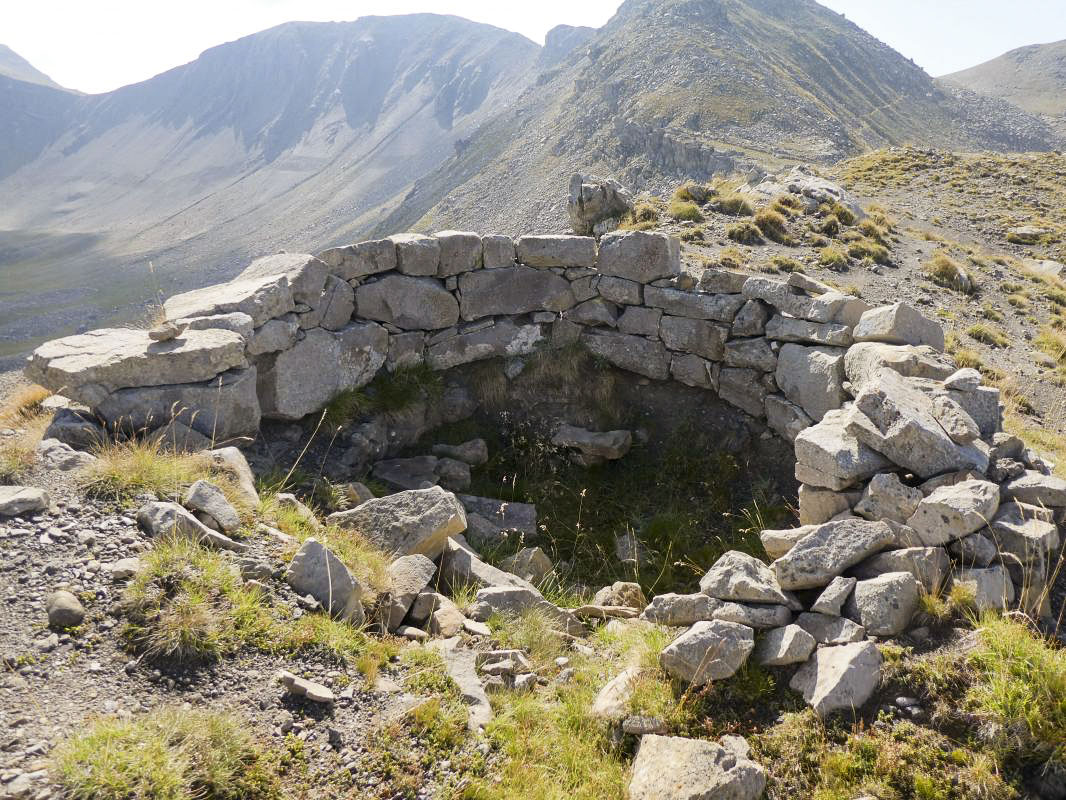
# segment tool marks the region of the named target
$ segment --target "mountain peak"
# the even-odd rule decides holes
[[[944,76],[940,80],[945,83],[963,87],[972,91],[1009,101],[1020,108],[1031,113],[1053,115],[1066,115],[1066,40],[1057,42],[1025,46],[1008,52],[992,60],[965,70]]]
[[[59,89],[63,88],[44,73],[38,70],[28,61],[6,45],[0,44],[0,75],[12,79]]]

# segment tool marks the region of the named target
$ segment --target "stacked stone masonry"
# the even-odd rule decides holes
[[[941,326],[904,303],[875,308],[798,273],[783,281],[719,269],[683,270],[677,240],[660,233],[618,231],[596,238],[566,235],[510,237],[447,230],[434,236],[403,234],[310,254],[281,254],[258,259],[231,282],[173,296],[163,306],[172,334],[128,329],[105,329],[51,341],[33,352],[26,370],[31,379],[76,401],[113,426],[137,429],[178,424],[216,442],[256,435],[261,419],[296,420],[320,410],[339,392],[362,387],[378,373],[424,363],[439,371],[484,359],[525,356],[539,349],[579,344],[617,367],[656,381],[670,380],[711,391],[794,444],[802,528],[763,534],[782,591],[820,590],[847,573],[860,581],[850,600],[896,588],[863,584],[886,574],[912,573],[924,590],[936,589],[950,571],[972,586],[981,604],[1003,606],[1016,598],[1036,613],[1047,598],[1041,591],[1066,501],[1066,483],[1050,475],[1049,466],[1001,428],[1000,392],[946,357]],[[889,630],[899,621],[870,620],[874,630]]]

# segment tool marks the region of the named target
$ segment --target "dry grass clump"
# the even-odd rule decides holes
[[[790,239],[787,228],[787,222],[785,216],[769,207],[759,211],[754,218],[754,224],[768,239],[780,243],[788,243]]]
[[[760,228],[755,224],[749,221],[744,221],[728,226],[726,230],[726,234],[728,238],[741,244],[752,245],[759,244],[763,241]]]
[[[42,412],[42,403],[52,393],[42,387],[34,385],[20,387],[4,400],[0,408],[0,427],[9,427],[18,433],[0,438],[0,481],[14,481],[31,468],[35,460],[35,450],[51,420],[50,415]]]
[[[1055,362],[1061,365],[1066,365],[1066,335],[1050,327],[1044,327],[1037,336],[1035,340],[1035,344],[1038,349],[1053,358]]]
[[[735,193],[721,197],[714,205],[715,209],[720,213],[732,216],[753,216],[755,212],[752,204],[750,200],[742,195]]]
[[[658,222],[660,217],[658,209],[651,203],[644,202],[636,204],[631,213],[632,220],[639,223],[654,222]]]
[[[966,329],[966,334],[971,338],[986,345],[997,348],[1004,348],[1008,346],[1009,340],[1003,332],[993,326],[983,323],[977,323]]]
[[[283,758],[264,749],[248,722],[225,712],[164,708],[128,720],[105,716],[94,720],[58,747],[53,756],[54,775],[66,798],[77,800],[272,800],[282,798],[280,772],[284,769]]]
[[[668,214],[672,217],[680,221],[700,222],[704,219],[702,213],[697,205],[691,201],[673,200],[668,207]]]
[[[848,263],[848,257],[844,252],[834,246],[829,246],[822,249],[819,254],[819,264],[829,269],[839,271],[845,269]]]
[[[883,245],[868,239],[863,238],[851,242],[848,246],[848,255],[853,258],[861,260],[868,258],[879,264],[886,264],[890,263],[890,257],[889,250]]]
[[[939,251],[928,261],[923,266],[923,271],[937,285],[965,294],[973,294],[976,290],[976,284],[972,276],[967,270],[944,251]]]
[[[783,194],[776,197],[771,204],[771,209],[784,216],[790,218],[798,216],[802,214],[804,210],[804,205],[802,200],[794,194]]]
[[[682,185],[676,189],[673,196],[675,200],[686,202],[692,202],[698,205],[703,205],[718,192],[714,187],[690,181]]]
[[[748,261],[747,255],[741,250],[735,247],[727,247],[718,253],[718,263],[722,268],[735,270],[744,267]]]
[[[771,265],[776,271],[785,273],[804,272],[804,266],[800,261],[786,256],[776,255],[771,258]]]

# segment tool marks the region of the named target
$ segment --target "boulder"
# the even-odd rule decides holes
[[[872,478],[863,493],[862,498],[853,510],[857,515],[869,520],[891,520],[905,524],[914,514],[923,497],[921,491],[904,485],[896,473],[880,473]]]
[[[830,520],[842,513],[851,512],[854,493],[845,493],[822,489],[801,484],[798,491],[799,507],[799,519],[801,526],[821,524]]]
[[[483,253],[481,237],[475,233],[449,230],[436,233],[435,237],[440,245],[440,257],[438,271],[438,277],[446,277],[471,271],[480,268],[483,263]]]
[[[769,341],[764,337],[744,339],[734,339],[726,342],[724,359],[726,364],[733,367],[751,368],[763,372],[774,372],[778,365],[778,356],[771,347]]]
[[[229,312],[231,313],[181,318],[174,322],[185,330],[197,330],[218,329],[231,331],[239,334],[243,339],[247,340],[251,338],[254,328],[253,320],[251,316],[243,312]]]
[[[661,309],[651,309],[640,306],[628,306],[617,320],[617,328],[621,333],[653,337],[658,337],[660,324],[663,314]]]
[[[786,342],[844,347],[848,347],[852,342],[851,329],[846,325],[835,323],[817,323],[778,315],[774,315],[765,326],[765,334],[768,339]]]
[[[613,276],[602,275],[596,283],[596,289],[602,298],[617,305],[630,306],[641,306],[643,302],[643,285],[635,281]],[[653,310],[661,313],[660,309]]]
[[[269,320],[254,331],[253,336],[248,340],[246,351],[248,355],[255,356],[287,349],[297,341],[300,333],[300,326],[295,319],[288,319],[296,315],[286,315],[286,318]]]
[[[1060,547],[1060,539],[1058,527],[1054,522],[1042,516],[1044,509],[1013,501],[1001,505],[991,524],[991,532],[1000,552],[1015,557],[1022,565],[1043,564]]]
[[[489,459],[488,447],[484,439],[476,438],[457,445],[437,444],[432,447],[432,453],[437,456],[455,459],[472,466],[484,465]]]
[[[466,273],[459,277],[460,306],[462,319],[469,321],[496,315],[516,315],[538,311],[549,311],[560,312],[571,308],[577,303],[568,280],[552,271],[519,265],[511,267]]]
[[[334,333],[321,329],[313,329],[306,332],[305,338],[289,349],[261,360],[258,378],[258,392],[264,417],[273,419],[296,420],[321,409],[340,392],[359,388],[369,382],[384,363],[388,347],[388,332],[377,323],[353,323]]]
[[[580,303],[567,314],[567,319],[571,322],[586,326],[596,326],[612,328],[616,327],[618,314],[617,307],[599,297],[596,297]]]
[[[316,257],[306,254],[280,253],[255,259],[233,280],[237,282],[270,279],[280,275],[285,275],[294,302],[316,307],[324,289],[328,271],[327,265]]]
[[[670,350],[686,352],[714,361],[722,361],[725,356],[725,344],[729,334],[728,326],[702,320],[671,316],[662,316],[660,323],[659,332],[663,342]]]
[[[1004,499],[1013,499],[1029,505],[1050,507],[1058,509],[1066,507],[1066,480],[1052,475],[1047,475],[1034,470],[1027,470],[1024,474],[1006,483],[1003,488]]]
[[[393,632],[400,626],[418,595],[429,585],[436,571],[436,564],[424,555],[409,555],[400,557],[390,564],[387,571],[388,579],[388,604],[383,615],[387,631]]]
[[[41,438],[48,439],[55,439],[75,449],[82,450],[88,450],[104,442],[106,434],[100,425],[88,415],[69,408],[61,408],[56,411],[52,420]]]
[[[925,317],[911,306],[904,303],[897,303],[892,305],[875,308],[864,313],[855,327],[853,335],[856,342],[877,342],[900,345],[928,346],[940,352],[944,351],[945,341],[943,328],[936,322]]]
[[[936,420],[932,410],[933,400],[914,384],[890,370],[883,369],[858,395],[848,417],[847,431],[868,446],[881,453],[893,462],[923,478],[927,478],[944,473],[972,468],[983,472],[988,466],[987,454],[973,446],[956,444]]]
[[[268,320],[295,311],[295,302],[287,277],[283,275],[271,275],[211,286],[172,296],[163,303],[163,310],[167,319],[176,320],[191,317],[213,316],[240,312],[251,316],[253,327],[259,327]]]
[[[805,484],[837,491],[845,489],[876,474],[890,466],[890,461],[847,431],[847,426],[851,416],[851,409],[827,412],[820,422],[805,429],[797,435],[794,443],[797,463],[796,478]]]
[[[201,479],[194,482],[187,490],[182,502],[185,507],[196,514],[199,519],[209,526],[229,535],[240,528],[240,518],[237,511],[230,503],[221,489],[209,482]],[[203,519],[200,514],[206,515],[210,521]]]
[[[785,396],[801,407],[816,422],[821,421],[827,413],[840,408],[846,399],[844,388],[844,349],[828,347],[810,347],[789,343],[782,347],[778,356],[776,372],[776,380]]]
[[[818,323],[833,323],[850,298],[838,292],[830,291],[818,297],[811,297],[801,291],[782,282],[759,276],[748,277],[743,288],[743,297],[760,300],[789,316]]]
[[[469,708],[467,726],[469,731],[477,733],[492,720],[492,710],[490,702],[476,670],[476,657],[474,651],[457,647],[458,641],[450,639],[439,643],[434,643],[434,648],[441,654],[448,676],[455,684],[463,701]]]
[[[790,682],[790,687],[803,695],[804,699],[820,717],[824,718],[837,711],[855,713],[867,702],[880,682],[882,658],[877,646],[871,642],[857,642],[840,646],[820,648],[806,664],[801,667]]]
[[[815,530],[818,525],[805,525],[794,529],[772,530],[764,530],[760,532],[760,539],[764,549],[771,559],[777,559],[789,552],[795,545],[799,541]]]
[[[850,574],[861,579],[869,579],[889,573],[909,573],[917,580],[924,592],[931,594],[936,593],[948,576],[951,565],[946,551],[940,547],[909,547],[880,553],[865,560],[851,570]]]
[[[176,503],[153,501],[145,504],[137,511],[136,518],[139,525],[151,537],[168,536],[179,536],[189,538],[203,545],[238,552],[245,550],[247,546],[207,527],[188,511]]]
[[[618,231],[606,234],[601,238],[597,267],[601,274],[629,279],[645,285],[657,279],[672,277],[680,274],[680,241],[665,234],[637,231]]]
[[[697,622],[712,620],[715,611],[723,604],[703,593],[687,594],[669,593],[653,597],[651,603],[646,606],[641,615],[642,620],[670,627],[687,627]]]
[[[632,445],[632,433],[627,430],[600,432],[591,431],[564,423],[554,433],[551,442],[554,446],[577,450],[592,463],[602,463],[603,461],[620,459],[627,454]]]
[[[796,620],[796,624],[811,635],[819,644],[828,645],[837,645],[862,641],[866,638],[866,632],[864,628],[852,620],[842,616],[807,612],[799,615]]]
[[[857,581],[855,577],[838,576],[831,581],[811,606],[811,611],[819,615],[832,616],[840,616],[845,602],[850,595]]]
[[[668,352],[662,343],[641,337],[612,332],[590,332],[581,335],[581,341],[591,353],[604,359],[615,366],[655,380],[666,380],[669,375],[669,357]]]
[[[213,469],[224,473],[232,479],[234,489],[245,504],[253,508],[257,507],[260,501],[255,482],[255,477],[244,455],[238,448],[230,446],[214,449],[207,454]]]
[[[961,566],[970,568],[974,567],[983,568],[988,566],[998,555],[998,548],[988,537],[981,533],[974,533],[969,536],[953,541],[948,546],[948,551],[951,555]]]
[[[35,455],[46,469],[66,472],[79,470],[92,465],[97,461],[97,457],[91,454],[74,450],[68,445],[53,439],[43,439],[35,446]]]
[[[440,257],[440,244],[436,238],[419,234],[406,233],[394,235],[389,237],[395,247],[396,261],[396,269],[403,275],[428,277],[437,275]]]
[[[747,273],[733,271],[712,267],[708,267],[700,274],[699,289],[705,292],[719,294],[742,294],[744,284],[751,276]]]
[[[749,337],[762,336],[766,333],[768,320],[771,313],[767,305],[757,300],[747,300],[733,318],[731,329],[731,337]]]
[[[565,609],[561,609],[546,600],[536,589],[526,586],[492,586],[478,590],[474,604],[469,607],[469,616],[476,621],[486,621],[495,614],[517,616],[530,611],[540,614],[551,627],[569,635],[583,635],[587,633],[584,626],[573,613]]]
[[[541,324],[517,325],[509,319],[500,319],[493,325],[457,335],[429,345],[426,352],[426,363],[435,370],[443,370],[475,361],[491,358],[528,355],[545,339]]]
[[[907,345],[896,345],[874,342],[862,342],[850,345],[845,356],[845,372],[848,380],[857,391],[871,381],[883,369],[889,369],[904,377],[912,377],[941,380],[951,375],[956,368],[949,358],[930,347]]]
[[[712,614],[712,619],[737,623],[755,629],[767,629],[779,627],[786,625],[792,620],[792,613],[789,608],[783,605],[741,603],[731,602],[721,602]]]
[[[754,647],[754,636],[751,628],[741,624],[718,620],[696,622],[661,651],[659,659],[661,667],[669,674],[694,686],[698,686],[730,677],[744,664]]]
[[[628,794],[629,800],[710,800],[714,798],[733,800],[755,800],[762,796],[767,780],[765,770],[747,757],[721,745],[705,740],[648,734],[641,737],[639,749],[634,759]]]
[[[597,591],[593,598],[593,603],[597,605],[635,608],[641,611],[649,604],[639,584],[632,582],[617,581],[609,587],[604,587]]]
[[[421,554],[435,559],[443,553],[448,538],[462,533],[466,528],[465,511],[455,495],[438,487],[426,489],[404,491],[384,497],[369,500],[354,509],[333,513],[327,519],[327,523],[358,532],[385,551],[404,555]]]
[[[718,390],[720,398],[756,418],[761,418],[765,413],[765,401],[772,387],[773,377],[757,370],[746,368],[724,367],[719,371]]]
[[[513,266],[516,260],[516,249],[515,244],[511,237],[497,234],[482,236],[483,262],[484,268],[490,269]]]
[[[932,408],[933,416],[953,441],[959,444],[969,444],[980,437],[981,431],[975,420],[955,401],[946,395],[938,395],[933,397],[933,404]]]
[[[615,180],[583,175],[575,173],[571,176],[569,184],[568,212],[572,228],[578,235],[587,236],[593,234],[597,227],[605,223],[616,225],[633,208],[633,199],[629,191]]]
[[[590,236],[552,235],[521,236],[515,244],[517,259],[521,264],[539,268],[550,267],[592,267],[596,265],[596,240]]]
[[[314,538],[307,538],[293,557],[285,573],[285,580],[299,596],[310,595],[322,605],[332,617],[360,626],[365,618],[361,603],[362,586],[335,554]]]
[[[794,443],[797,436],[804,430],[815,423],[801,407],[793,403],[782,396],[774,394],[768,394],[765,399],[764,404],[767,421],[769,427],[790,443]]]
[[[967,480],[957,484],[941,486],[920,501],[914,513],[906,523],[913,529],[927,546],[943,545],[987,527],[999,507],[1000,491],[996,484],[981,480]]]
[[[163,342],[153,342],[146,331],[129,328],[102,329],[49,341],[32,352],[24,371],[27,378],[53,391],[61,391],[65,396],[95,408],[116,390],[133,387],[147,387],[207,381],[230,369],[247,367],[244,339],[237,333],[218,329],[186,331],[181,337]]]
[[[768,631],[761,637],[756,646],[753,657],[758,664],[764,666],[783,666],[806,662],[818,644],[813,636],[798,625],[791,624]]]
[[[460,587],[469,586],[480,588],[503,586],[527,588],[534,588],[529,581],[484,562],[470,549],[454,539],[449,538],[445,544],[440,562],[440,575],[443,585],[453,592]]]
[[[771,567],[783,589],[794,590],[825,587],[835,577],[866,558],[893,544],[896,536],[885,522],[874,522],[858,519],[846,519],[819,525],[801,539],[785,554],[772,563]]]
[[[710,320],[728,324],[733,322],[735,317],[746,301],[741,295],[726,295],[699,293],[670,287],[646,286],[644,290],[644,305],[648,307],[659,308],[667,315],[697,320]],[[728,338],[729,332],[728,326],[724,332]]]
[[[554,566],[545,552],[538,546],[523,548],[513,555],[506,558],[501,562],[501,568],[507,572],[515,575],[524,580],[535,584],[539,583],[553,571]]]
[[[597,694],[589,711],[590,715],[596,718],[612,722],[619,721],[629,713],[629,702],[631,698],[637,681],[643,670],[638,666],[630,666],[606,683]]]
[[[86,614],[85,608],[77,597],[68,590],[57,590],[49,595],[46,600],[46,609],[49,627],[56,629],[64,629],[80,625],[83,621]]]
[[[451,292],[447,291],[439,280],[427,277],[416,277],[398,274],[391,274],[377,280],[360,284],[355,291],[356,316],[363,318],[389,323],[406,330],[434,330],[446,328],[457,323],[459,319],[459,304]]]
[[[393,242],[388,239],[366,241],[332,249],[319,253],[318,258],[326,264],[330,273],[346,281],[355,281],[374,274],[390,271],[397,268],[397,249]]]
[[[47,491],[36,487],[0,485],[0,517],[8,517],[34,513],[47,510],[50,505],[50,497]]]
[[[719,365],[694,355],[676,353],[671,356],[670,363],[670,378],[687,386],[715,390],[719,387]]]
[[[972,593],[977,611],[996,610],[1006,610],[1014,602],[1015,596],[1014,585],[1006,568],[1001,563],[985,568],[965,568],[957,570],[953,577],[953,584]]]
[[[844,608],[845,614],[862,625],[868,634],[878,636],[897,636],[906,629],[918,607],[920,590],[919,581],[909,572],[889,572],[870,579],[858,581]]]
[[[723,554],[699,581],[700,591],[719,600],[784,605],[792,605],[796,600],[782,591],[772,570],[755,557],[739,551],[730,551]]]
[[[516,532],[527,538],[531,538],[537,536],[537,517],[535,505],[460,494],[458,498],[469,515],[476,515],[485,519],[502,530]]]

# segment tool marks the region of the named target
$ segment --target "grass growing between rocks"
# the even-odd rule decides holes
[[[90,723],[87,728],[58,747],[53,759],[53,774],[67,797],[76,800],[128,800],[135,797],[156,800],[272,800],[283,797],[281,778],[291,759],[264,749],[244,721],[224,713],[167,708],[128,720],[102,718]]]
[[[35,449],[51,419],[51,415],[43,412],[41,403],[52,394],[42,387],[32,384],[17,389],[0,403],[0,428],[9,428],[16,432],[12,435],[0,437],[0,481],[15,481],[34,465]]]
[[[441,375],[423,363],[415,366],[402,367],[394,371],[382,370],[372,382],[363,388],[340,392],[325,406],[323,419],[328,429],[339,430],[360,417],[380,413],[398,413],[423,400],[432,401],[438,399],[443,391],[443,380]]]

